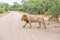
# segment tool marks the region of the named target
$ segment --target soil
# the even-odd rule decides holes
[[[22,26],[26,23],[23,21],[21,21],[21,18],[23,14],[27,14],[23,12],[11,11],[6,15],[1,17],[0,18],[0,40],[60,40],[60,22],[48,21],[47,17],[46,19],[45,17],[45,21],[47,29],[44,29],[42,24],[42,27],[39,29],[36,28],[39,26],[38,23],[32,23],[32,28],[29,28],[29,24],[27,24],[27,25],[24,29]]]

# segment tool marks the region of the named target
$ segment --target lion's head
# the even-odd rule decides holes
[[[22,15],[22,16],[21,20],[24,21],[28,22],[28,20],[27,15]]]

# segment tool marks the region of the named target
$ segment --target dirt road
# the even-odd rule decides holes
[[[2,17],[0,17],[0,40],[60,40],[60,30],[53,29],[49,29],[49,28],[45,30],[46,29],[42,29],[30,28],[32,29],[26,28],[22,28],[22,26],[23,26],[25,22],[23,22],[20,20],[22,15],[24,15],[22,13],[11,11],[10,13]],[[36,26],[35,23],[34,25]],[[28,24],[27,26],[29,26]]]

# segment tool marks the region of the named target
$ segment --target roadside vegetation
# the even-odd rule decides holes
[[[50,16],[49,20],[50,19],[54,20],[58,20],[58,19],[60,15],[60,0],[22,0],[22,4],[20,4],[16,2],[15,1],[13,5],[9,5],[8,3],[0,3],[0,14],[1,14],[8,11],[18,11],[27,12],[33,14],[40,14]]]

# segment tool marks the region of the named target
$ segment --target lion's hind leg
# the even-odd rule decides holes
[[[30,26],[29,28],[31,28],[32,27],[31,22],[29,22]]]
[[[46,29],[46,26],[44,21],[44,19],[42,23],[44,27],[44,29]]]
[[[41,26],[41,22],[39,20],[39,27],[36,27],[39,29]]]

